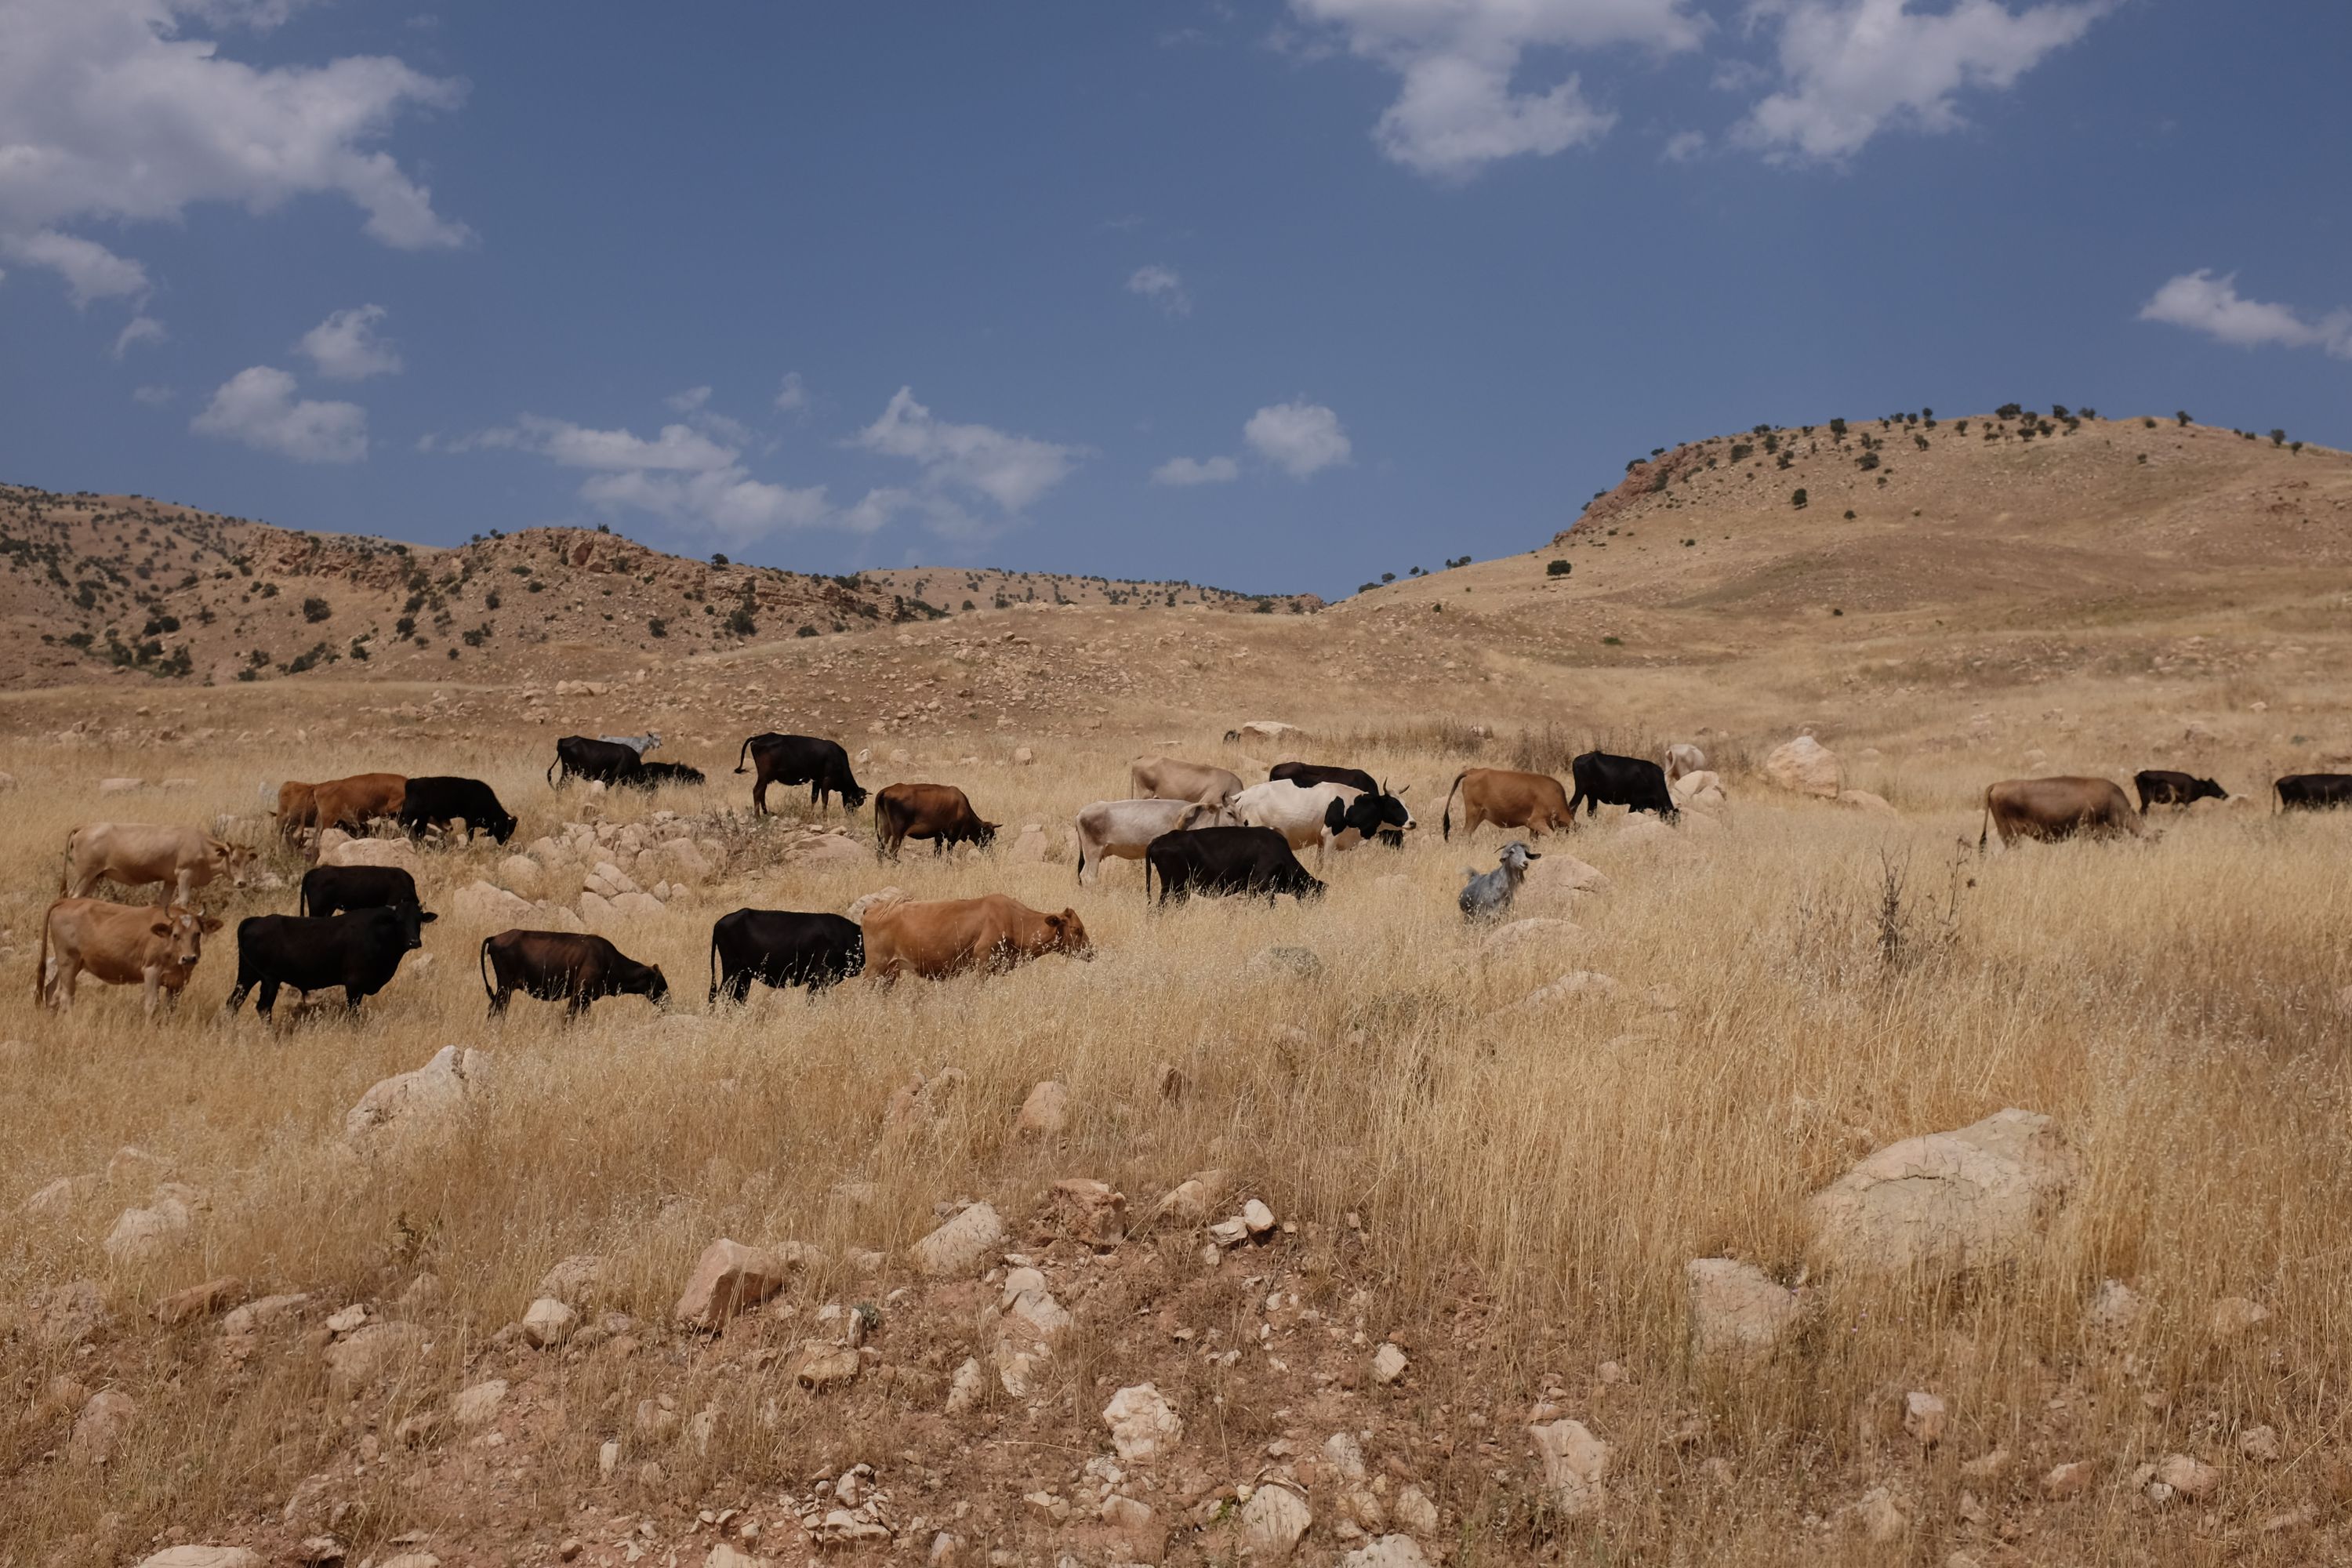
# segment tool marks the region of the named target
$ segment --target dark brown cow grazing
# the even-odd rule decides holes
[[[517,989],[541,1000],[566,1000],[570,1017],[583,1016],[594,1000],[607,995],[641,994],[659,1005],[669,991],[661,969],[627,958],[609,939],[591,934],[512,929],[485,939],[479,951],[490,1016],[501,1015]]]
[[[2021,837],[2053,842],[2079,835],[2128,834],[2137,837],[2156,837],[2120,786],[2105,778],[2063,776],[2000,781],[1988,787],[1985,797],[1985,826],[1980,831],[1979,851],[1985,849],[1989,834],[1997,829],[2005,847]]]
[[[1441,819],[1442,836],[1450,840],[1452,802],[1454,792],[1459,791],[1465,809],[1465,837],[1480,826],[1488,823],[1506,829],[1523,829],[1537,837],[1553,827],[1566,832],[1573,824],[1568,794],[1557,779],[1546,774],[1492,768],[1473,768],[1459,774],[1452,786]]]
[[[386,773],[372,773],[320,783],[313,786],[314,808],[311,824],[322,833],[331,827],[356,834],[363,833],[373,819],[397,817],[406,799],[406,776]],[[317,847],[314,844],[312,858],[316,859]]]
[[[289,842],[298,842],[302,832],[315,825],[315,784],[292,781],[281,782],[275,816],[279,835]]]
[[[888,785],[876,796],[877,859],[898,858],[906,838],[933,840],[936,856],[959,841],[969,841],[982,848],[991,844],[1000,825],[982,820],[960,787],[943,784],[902,783]]]

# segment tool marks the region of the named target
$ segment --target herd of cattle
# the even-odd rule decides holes
[[[1195,896],[1320,897],[1327,888],[1297,858],[1311,846],[1321,871],[1328,854],[1375,840],[1396,847],[1418,823],[1396,790],[1360,769],[1286,761],[1255,786],[1215,765],[1149,755],[1130,763],[1129,798],[1094,802],[1076,813],[1078,885],[1114,858],[1143,862],[1146,904]],[[196,827],[105,823],[78,826],[68,836],[58,897],[46,913],[35,980],[37,1002],[68,1010],[82,973],[108,984],[144,985],[146,1013],[177,1001],[218,921],[195,907],[195,890],[215,881],[247,887],[255,852]],[[746,1000],[751,983],[817,992],[863,973],[885,987],[907,973],[929,978],[1007,967],[1053,952],[1089,960],[1093,945],[1076,911],[1042,912],[1001,894],[973,899],[878,903],[856,920],[824,912],[740,909],[719,918],[710,931],[709,1002]],[[280,991],[341,991],[351,1007],[386,987],[435,919],[405,869],[313,863],[300,879],[296,911],[240,921],[231,1014],[257,988],[257,1011],[268,1017]],[[1677,743],[1659,762],[1593,752],[1570,762],[1571,790],[1549,774],[1481,766],[1462,771],[1446,792],[1440,829],[1450,841],[1458,800],[1465,837],[1484,825],[1539,837],[1609,804],[1677,820],[1676,781],[1706,766],[1697,748]],[[507,843],[519,825],[486,782],[471,778],[370,773],[280,786],[277,831],[291,844],[310,835],[314,863],[330,829],[357,834],[389,822],[414,837],[458,828]],[[2215,780],[2154,769],[2136,774],[2139,807],[2105,777],[2004,780],[1987,787],[1979,843],[2118,833],[2147,837],[2150,806],[2231,798]],[[502,1013],[517,991],[583,1013],[597,998],[636,994],[660,1004],[670,993],[666,975],[595,934],[513,929],[485,939],[478,958],[491,1015]],[[744,742],[735,773],[755,772],[752,805],[764,816],[771,784],[809,785],[811,805],[856,811],[870,798],[835,741],[764,732]],[[899,782],[873,794],[877,858],[898,858],[907,840],[988,847],[998,833],[956,785]],[[694,768],[645,761],[660,736],[563,737],[546,778],[556,788],[576,777],[611,789],[703,782]],[[1473,921],[1506,913],[1537,851],[1514,839],[1491,872],[1466,872],[1458,907]],[[2352,806],[2352,774],[2304,773],[2274,781],[2279,810]],[[89,896],[103,882],[161,889],[155,906],[110,903]]]

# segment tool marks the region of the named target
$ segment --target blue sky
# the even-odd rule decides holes
[[[660,547],[822,571],[946,561],[1340,593],[1382,571],[1531,548],[1653,447],[1753,425],[2019,401],[2168,412],[2352,446],[2352,6],[2189,0],[1263,0],[1256,4],[494,4],[429,9],[363,0],[5,0],[0,6],[0,479],[151,494],[284,524],[446,542],[495,528],[602,521]]]

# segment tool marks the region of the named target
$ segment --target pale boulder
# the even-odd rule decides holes
[[[1069,1096],[1067,1087],[1059,1081],[1048,1079],[1035,1084],[1023,1103],[1015,1121],[1014,1131],[1017,1136],[1042,1138],[1056,1137],[1066,1128]]]
[[[159,1190],[148,1206],[123,1210],[102,1244],[109,1259],[119,1267],[135,1267],[155,1260],[184,1240],[193,1228],[193,1214],[186,1201],[173,1193]]]
[[[2267,1308],[2245,1297],[2232,1296],[2217,1300],[2209,1315],[2209,1329],[2213,1337],[2220,1339],[2240,1338],[2264,1322],[2273,1315]]]
[[[504,887],[525,899],[535,899],[546,891],[546,878],[540,863],[522,854],[509,854],[501,859],[498,868],[498,875]]]
[[[344,1140],[365,1150],[401,1136],[443,1131],[482,1092],[490,1066],[488,1053],[446,1045],[421,1068],[377,1081],[344,1117]]]
[[[142,1559],[135,1568],[265,1568],[263,1558],[255,1552],[240,1547],[211,1545],[177,1545]]]
[[[1312,1513],[1305,1499],[1286,1485],[1270,1484],[1258,1487],[1242,1510],[1239,1521],[1242,1555],[1253,1562],[1276,1564],[1288,1560],[1312,1523]]]
[[[1936,1277],[2020,1258],[2039,1242],[2049,1216],[2065,1201],[2077,1177],[2078,1161],[2049,1116],[2008,1108],[1965,1128],[1905,1140],[1873,1153],[1807,1202],[1813,1253],[1833,1271],[1869,1275],[1918,1274]]]
[[[991,1255],[1003,1246],[1007,1233],[1003,1220],[990,1204],[981,1203],[971,1205],[915,1243],[909,1253],[919,1271],[931,1279],[976,1273]]]
[[[139,1417],[139,1408],[130,1396],[117,1390],[107,1390],[89,1398],[79,1410],[72,1426],[68,1446],[68,1455],[79,1463],[102,1467],[111,1461]]]
[[[1518,919],[1496,929],[1482,941],[1481,951],[1487,962],[1500,962],[1554,952],[1583,935],[1582,928],[1569,920],[1541,916]]]
[[[568,1341],[577,1325],[578,1314],[571,1306],[552,1297],[541,1297],[531,1303],[520,1323],[524,1339],[536,1348],[548,1348]]]
[[[1545,1486],[1554,1505],[1562,1515],[1572,1518],[1599,1512],[1605,1500],[1604,1484],[1612,1452],[1611,1446],[1594,1436],[1580,1422],[1563,1418],[1528,1427],[1542,1468]]]
[[[1783,1345],[1801,1325],[1804,1315],[1803,1300],[1752,1265],[1729,1258],[1693,1259],[1685,1267],[1693,1356],[1703,1361],[1740,1362],[1763,1359]]]
[[[1839,804],[1866,815],[1891,820],[1900,820],[1902,814],[1882,796],[1867,791],[1843,789],[1836,797]]]
[[[509,1391],[509,1383],[504,1379],[491,1378],[467,1387],[454,1397],[450,1406],[450,1417],[458,1427],[467,1429],[478,1428],[493,1421]]]
[[[329,1345],[323,1355],[331,1389],[341,1397],[356,1397],[379,1376],[418,1353],[425,1341],[424,1331],[405,1322],[379,1322],[367,1325]]]
[[[1378,1537],[1364,1546],[1350,1552],[1341,1560],[1341,1568],[1431,1568],[1430,1561],[1418,1542],[1405,1534],[1390,1534]]]
[[[318,864],[336,866],[368,866],[404,869],[414,877],[422,876],[425,868],[417,851],[407,839],[349,838],[321,850]]]
[[[1182,1439],[1184,1426],[1181,1417],[1150,1382],[1118,1389],[1102,1411],[1102,1420],[1108,1429],[1120,1461],[1133,1463],[1152,1459],[1172,1450]]]
[[[777,851],[783,864],[795,870],[810,872],[866,865],[872,858],[872,847],[837,831],[806,828],[786,839]]]
[[[699,1259],[673,1310],[673,1317],[684,1325],[707,1331],[718,1329],[736,1314],[754,1308],[783,1289],[790,1270],[803,1256],[751,1247],[723,1237],[709,1245]]]
[[[1041,824],[1031,823],[1024,826],[1007,855],[1008,863],[1018,865],[1043,865],[1053,858],[1051,839]]]
[[[1801,735],[1772,750],[1763,763],[1764,776],[1777,787],[1792,792],[1833,799],[1841,793],[1841,769],[1836,756],[1811,735]]]
[[[496,928],[509,928],[531,920],[535,913],[534,905],[518,894],[483,879],[477,879],[449,896],[446,907],[456,921],[468,925]]]

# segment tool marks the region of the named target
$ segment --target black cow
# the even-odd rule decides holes
[[[1571,819],[1580,802],[1584,805],[1587,816],[1596,815],[1600,804],[1625,805],[1632,811],[1652,811],[1669,822],[1679,818],[1662,765],[1650,760],[1594,752],[1577,756],[1570,763],[1574,791],[1568,808]]]
[[[767,815],[766,792],[772,782],[790,785],[811,784],[811,804],[823,807],[836,792],[847,811],[860,809],[869,795],[853,778],[846,752],[838,742],[825,739],[769,732],[748,738],[740,755],[736,774],[750,771],[742,763],[747,755],[757,771],[752,793],[757,812]]]
[[[634,745],[573,734],[558,740],[556,760],[547,771],[550,784],[559,787],[572,775],[610,785],[630,778],[641,769],[641,753]]]
[[[2144,770],[2134,775],[2143,817],[2152,804],[2167,804],[2185,808],[2202,798],[2227,800],[2231,796],[2215,780],[2198,778],[2187,773],[2165,770]]]
[[[702,771],[687,764],[669,762],[647,762],[618,781],[621,784],[650,790],[664,785],[698,785],[708,782]]]
[[[2280,777],[2273,786],[2282,810],[2316,810],[2352,805],[2352,774],[2334,773],[2305,773]]]
[[[1326,886],[1305,871],[1281,833],[1267,827],[1222,826],[1167,833],[1152,840],[1146,849],[1146,894],[1150,902],[1154,872],[1160,881],[1160,904],[1197,892],[1209,896],[1241,894],[1265,896],[1289,893],[1303,899],[1322,896]]]
[[[438,918],[411,903],[319,917],[268,915],[247,917],[237,927],[238,973],[225,1010],[236,1014],[249,991],[258,984],[257,1014],[268,1017],[281,985],[307,993],[340,987],[352,1008],[389,984],[405,952],[421,947],[421,926]]]
[[[519,826],[518,819],[505,810],[488,784],[467,777],[444,775],[410,778],[397,820],[403,828],[415,837],[429,824],[446,829],[461,817],[473,834],[487,832],[496,842],[506,844]]]
[[[299,887],[298,913],[319,918],[345,910],[392,907],[401,903],[422,904],[414,878],[408,871],[396,868],[367,866],[317,866],[305,873]]]
[[[626,957],[610,940],[593,934],[512,929],[484,939],[479,953],[490,1016],[502,1015],[517,989],[539,999],[567,1001],[567,1017],[584,1016],[594,1000],[607,995],[641,994],[658,1005],[669,994],[662,970]]]
[[[864,972],[866,959],[864,931],[857,922],[835,914],[745,909],[730,911],[714,922],[711,932],[711,981],[709,1000],[714,1005],[723,993],[730,1001],[743,1002],[753,979],[772,987],[805,985],[813,997],[826,987]]]

